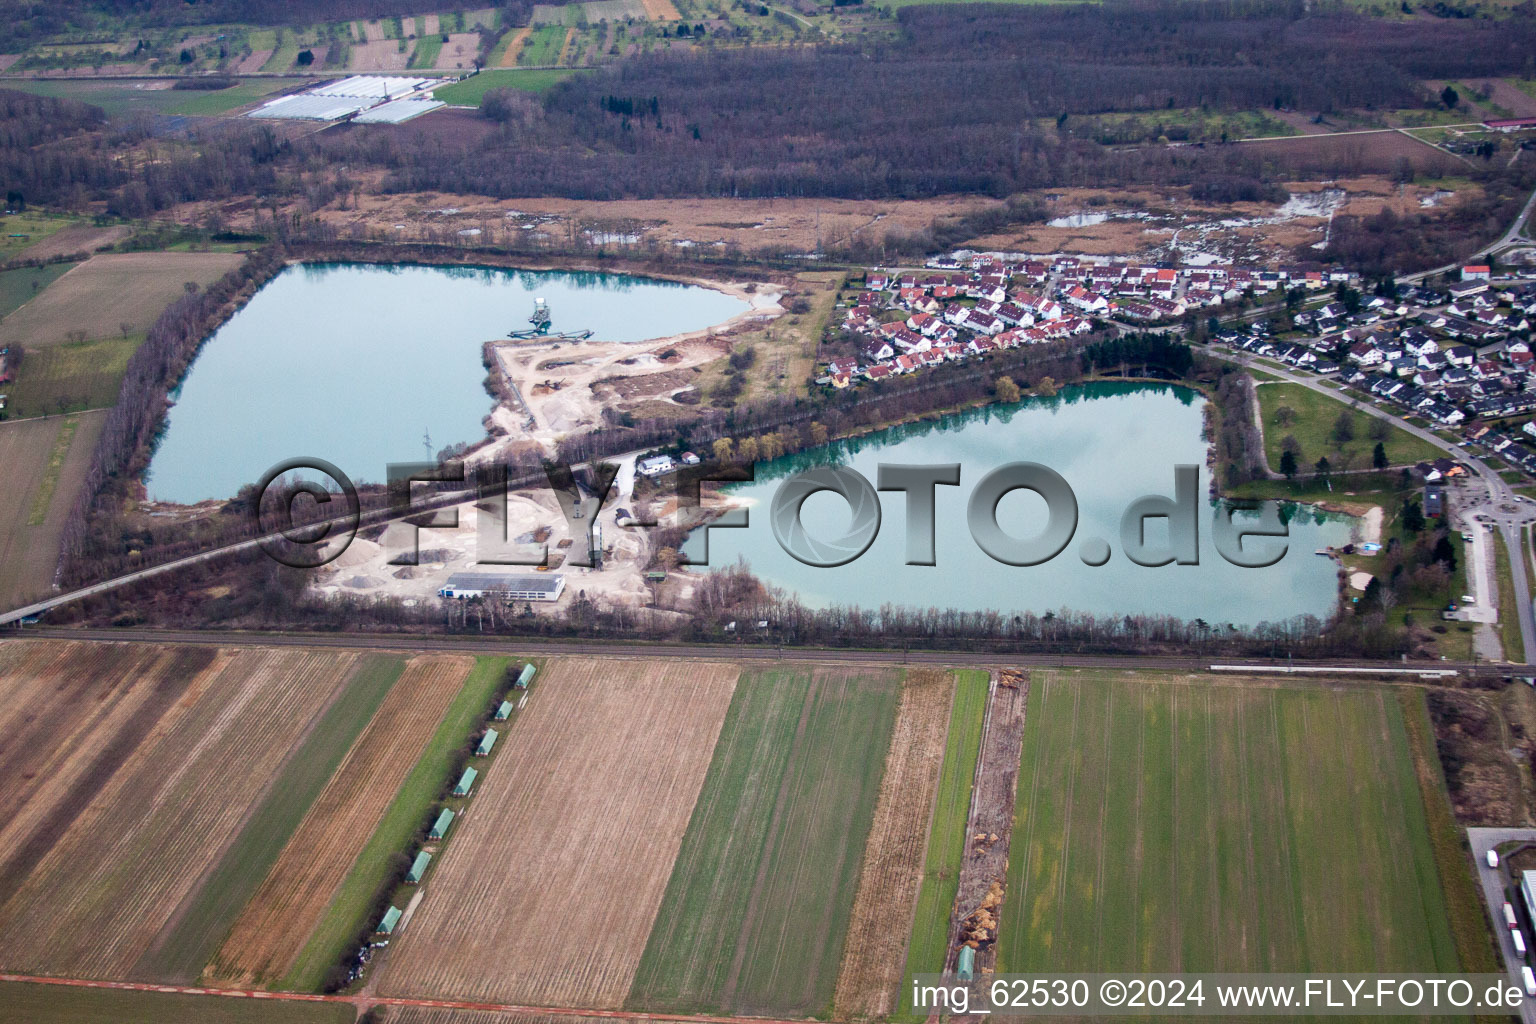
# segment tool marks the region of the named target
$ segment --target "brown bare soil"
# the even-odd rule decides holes
[[[392,947],[379,985],[388,995],[449,995],[528,1004],[618,1007],[627,995],[711,758],[740,669],[730,663],[557,659],[544,671],[466,815],[441,855],[427,895],[410,926]]]
[[[967,828],[966,848],[959,878],[955,920],[951,922],[951,942],[946,957],[946,969],[953,969],[960,944],[972,944],[977,948],[976,965],[979,973],[987,973],[995,967],[997,930],[1005,889],[1017,780],[1022,751],[1029,682],[1028,673],[1007,669],[996,672],[987,712]]]
[[[423,656],[412,659],[282,852],[268,876],[240,916],[206,972],[210,980],[239,987],[265,983],[285,976],[427,743],[475,662],[468,656]]]
[[[529,26],[515,30],[501,57],[499,66],[505,68],[513,68],[517,66],[517,59],[532,30]]]
[[[1507,79],[1492,80],[1493,90],[1490,97],[1492,102],[1506,109],[1515,117],[1527,117],[1536,116],[1536,97],[1524,91]]]
[[[125,645],[100,645],[69,642],[9,643],[0,646],[0,817],[0,891],[13,889],[52,847],[89,802],[181,696],[191,679],[214,659],[211,649],[158,649]]]
[[[50,259],[82,253],[94,253],[98,250],[112,245],[129,235],[132,229],[126,225],[99,227],[88,225],[77,225],[64,228],[45,239],[25,249],[19,254],[20,258]]]
[[[73,331],[82,331],[88,339],[118,336],[122,323],[127,323],[132,331],[144,332],[168,305],[183,293],[185,283],[208,284],[245,260],[240,254],[146,252],[96,255],[68,272],[0,323],[0,347],[20,343],[29,349],[66,342]]]
[[[82,483],[106,416],[105,409],[63,417],[0,423],[0,575],[0,606],[11,609],[50,592],[57,566],[61,536],[66,515]],[[51,470],[49,465],[67,418],[76,419],[75,432],[58,470]],[[40,488],[46,487],[51,472],[54,480],[51,498],[40,507]],[[32,522],[34,510],[41,512],[41,522]]]
[[[222,649],[199,671],[194,663],[168,656],[144,682],[149,688],[182,687],[179,697],[107,779],[91,779],[100,751],[87,742],[63,747],[53,770],[92,782],[84,805],[36,861],[35,867],[0,901],[0,965],[22,972],[113,978],[126,977],[228,845],[306,727],[335,698],[357,660],[354,654],[297,650]],[[39,822],[51,812],[45,804],[34,803]],[[75,663],[68,671],[91,675],[91,668]],[[59,792],[55,807],[69,803]]]
[[[671,0],[643,0],[644,7],[649,20],[658,21],[670,21],[679,20],[681,16]]]
[[[450,34],[448,41],[442,44],[435,65],[435,69],[446,70],[471,69],[479,50],[479,33],[470,32]]]
[[[275,51],[268,49],[266,50],[255,50],[247,57],[242,60],[235,69],[238,74],[251,74],[260,71]]]
[[[1399,161],[1406,159],[1417,172],[1436,170],[1452,174],[1465,167],[1456,157],[1433,146],[1397,131],[1360,132],[1241,142],[1236,145],[1265,148],[1265,154],[1325,158],[1342,167],[1344,175],[1391,174]]]
[[[652,397],[693,385],[698,375],[695,369],[689,368],[632,376],[610,378],[594,383],[594,388],[600,386],[610,389],[621,398],[626,400],[644,397]]]
[[[381,38],[373,39],[370,31],[370,39],[364,43],[354,44],[351,48],[348,69],[355,72],[378,71],[393,71],[405,69],[416,45],[414,40],[408,41],[405,51],[401,51],[397,40]]]
[[[944,755],[953,688],[951,673],[941,669],[908,669],[861,872],[834,1000],[835,1018],[882,1017],[895,1009],[925,857],[928,832]]]

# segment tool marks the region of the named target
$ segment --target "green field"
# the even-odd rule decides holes
[[[1455,971],[1460,968],[1399,702],[1393,691],[1213,685],[1134,674],[1066,671],[1036,674],[1031,689],[999,949],[998,971]]]
[[[294,64],[300,48],[297,37],[290,31],[278,30],[276,46],[271,57],[262,66],[261,71],[265,73],[279,73],[289,70]]]
[[[1260,404],[1266,456],[1272,470],[1279,472],[1284,436],[1293,435],[1299,443],[1298,475],[1309,475],[1319,457],[1327,457],[1335,471],[1344,468],[1340,458],[1353,459],[1352,469],[1370,469],[1375,440],[1370,435],[1371,415],[1300,385],[1288,383],[1266,383],[1256,388]],[[1393,426],[1383,442],[1389,463],[1395,466],[1438,458],[1444,454],[1442,450]],[[1341,446],[1332,438],[1335,422],[1343,411],[1351,411],[1354,438]],[[1288,427],[1279,423],[1276,414],[1282,406],[1294,411],[1294,421]]]
[[[274,92],[292,86],[294,82],[268,78],[239,79],[235,85],[223,90],[179,90],[168,88],[143,88],[144,83],[137,80],[90,80],[8,79],[4,87],[36,94],[71,99],[99,106],[109,115],[116,116],[137,113],[173,115],[217,115],[254,102]],[[291,53],[286,60],[291,64],[294,57]],[[263,70],[275,70],[270,64]]]
[[[357,1016],[354,1007],[344,1004],[322,1004],[68,987],[25,983],[0,983],[0,1024],[350,1024]]]
[[[50,264],[40,267],[26,267],[0,272],[0,317],[7,316],[77,264],[68,262]]]
[[[628,1001],[633,1008],[806,1016],[826,1011],[831,1001],[848,920],[899,699],[899,677],[890,671],[857,672],[797,667],[745,672],[736,690]]]
[[[429,69],[435,66],[443,44],[441,34],[423,34],[421,30],[421,19],[417,19],[417,29],[418,35],[415,48],[407,66],[416,69],[425,68]]]
[[[558,25],[546,25],[535,30],[528,38],[518,56],[518,65],[541,66],[557,64],[561,54],[566,34],[566,27]]]
[[[960,868],[965,848],[965,832],[991,674],[982,670],[956,671],[956,684],[944,758],[907,957],[906,974],[942,971],[947,947],[948,931],[958,886]],[[902,1017],[911,1017],[911,989],[903,986],[901,1001]]]
[[[1491,542],[1495,545],[1497,598],[1499,613],[1498,629],[1505,661],[1522,662],[1526,660],[1523,641],[1516,611],[1515,592],[1508,550],[1504,542],[1503,535],[1496,531],[1491,531]]]
[[[79,218],[33,210],[28,210],[19,213],[0,216],[0,259],[8,260],[21,254],[23,250],[49,237],[64,228],[87,222]],[[42,268],[24,273],[40,274],[47,272]],[[30,284],[25,284],[26,290],[30,293]],[[6,312],[16,307],[10,306]],[[14,87],[7,83],[6,88]]]
[[[111,406],[115,404],[128,361],[145,337],[141,334],[69,343],[29,351],[15,382],[10,387],[11,415],[18,418]]]
[[[289,757],[269,790],[200,887],[168,942],[150,950],[138,963],[135,975],[189,982],[200,974],[287,842],[403,670],[403,657],[374,655],[363,659],[339,695]]]
[[[433,97],[447,103],[464,106],[478,106],[483,100],[485,93],[493,88],[505,87],[531,92],[542,92],[574,74],[576,70],[540,69],[489,69],[463,80],[434,90]]]
[[[491,696],[500,682],[509,659],[502,657],[480,657],[426,748],[350,870],[340,889],[279,988],[304,991],[318,990],[326,974],[351,944],[388,872],[391,855],[404,851],[445,783],[454,755],[482,720]]]

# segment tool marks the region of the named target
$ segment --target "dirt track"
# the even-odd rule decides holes
[[[943,762],[954,684],[950,672],[916,667],[908,672],[884,770],[879,798],[867,843],[834,1000],[834,1017],[841,1019],[886,1016],[895,1008],[921,879],[936,791]]]
[[[951,938],[945,969],[954,969],[960,945],[970,933],[979,941],[975,963],[979,974],[989,972],[996,964],[997,919],[1000,915],[1014,812],[1017,779],[1022,750],[1029,681],[1028,674],[1014,670],[1002,670],[994,674],[967,827],[966,847],[959,880],[955,920],[951,922]]]

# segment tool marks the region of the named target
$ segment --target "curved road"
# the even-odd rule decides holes
[[[1528,664],[1536,653],[1536,620],[1533,616],[1531,592],[1526,573],[1525,549],[1520,536],[1520,526],[1536,516],[1495,516],[1494,523],[1504,541],[1511,573],[1523,649],[1520,660]],[[1501,506],[1522,507],[1511,488],[1493,468],[1434,433],[1414,425],[1368,401],[1361,400],[1358,407],[1368,414],[1387,421],[1405,432],[1446,452],[1472,468],[1487,487],[1490,505],[1495,509]],[[1340,402],[1348,397],[1341,391],[1321,383],[1321,379],[1265,363],[1261,368],[1263,372],[1309,389]],[[1229,361],[1236,361],[1229,355],[1204,347],[1207,354]],[[1505,651],[1507,659],[1514,662],[1513,652]],[[1536,192],[1531,201],[1536,204]],[[1532,208],[1528,202],[1526,212]]]

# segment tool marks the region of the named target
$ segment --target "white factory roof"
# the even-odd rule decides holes
[[[364,99],[317,95],[307,93],[280,98],[269,102],[247,114],[254,118],[277,118],[328,121],[336,120],[354,113],[370,105],[370,100]]]
[[[395,76],[371,76],[364,75],[350,77],[320,86],[308,91],[307,95],[387,99],[407,95],[439,80],[426,78]]]
[[[444,102],[431,99],[400,99],[385,103],[362,112],[354,119],[354,123],[379,123],[398,124],[437,108],[445,106]]]

